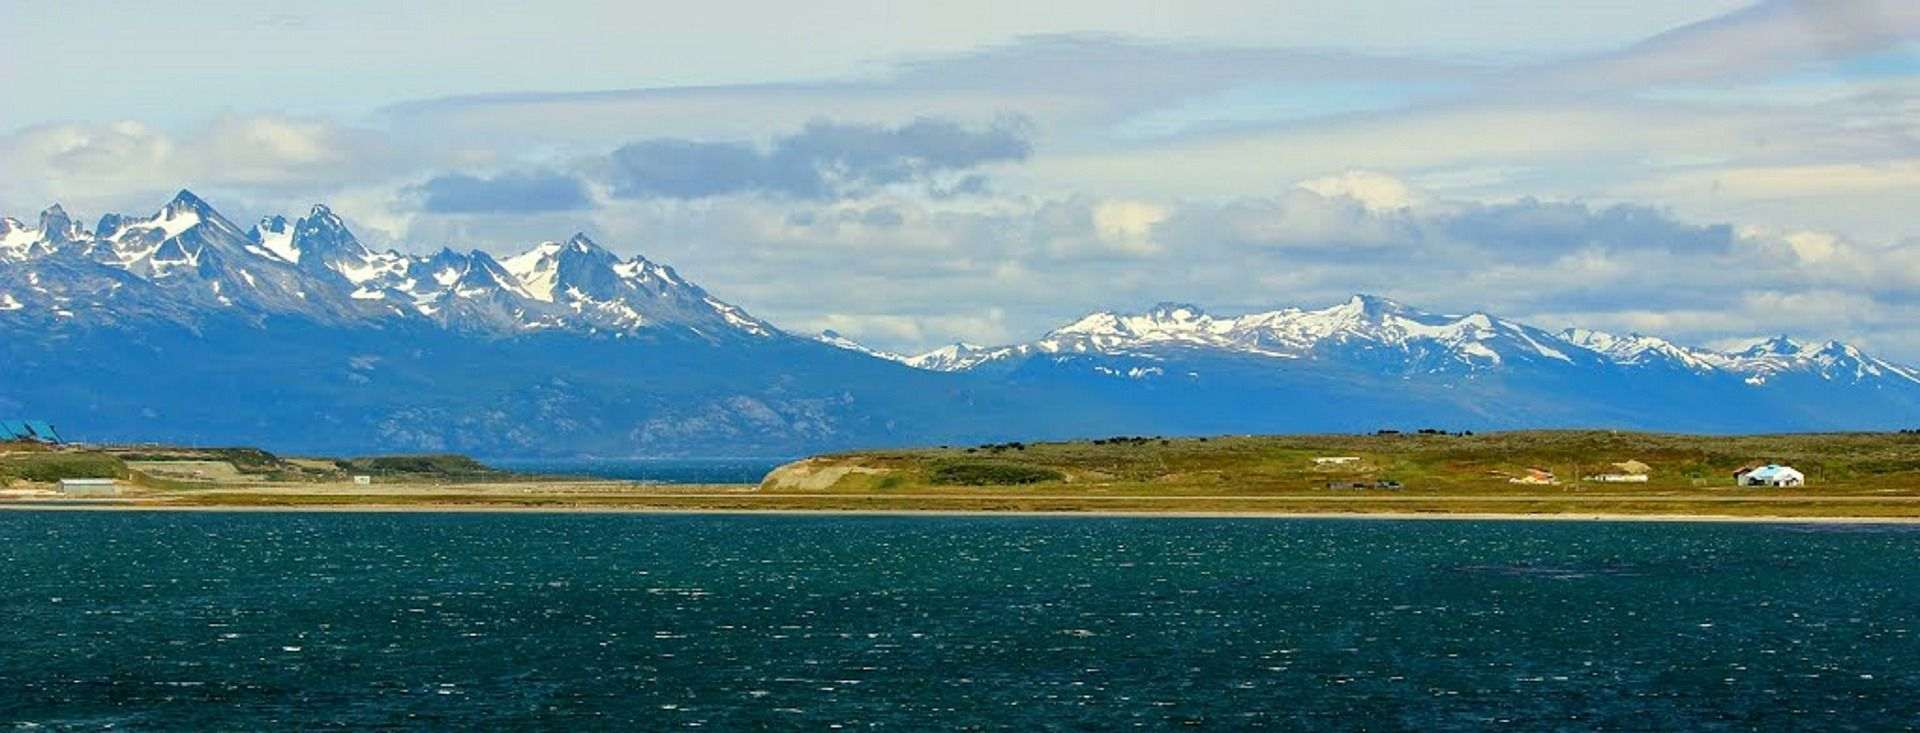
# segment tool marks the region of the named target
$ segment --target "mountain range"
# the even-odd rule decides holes
[[[296,218],[275,215],[243,228],[184,190],[150,216],[105,215],[90,229],[55,205],[31,223],[0,218],[0,413],[42,416],[84,440],[259,444],[283,450],[349,453],[456,450],[490,456],[781,455],[849,447],[1104,435],[1357,430],[1412,426],[1466,429],[1591,426],[1718,432],[1892,428],[1920,424],[1920,372],[1834,341],[1810,346],[1781,336],[1736,353],[1693,348],[1655,337],[1573,329],[1549,331],[1483,313],[1444,316],[1365,294],[1328,307],[1216,316],[1191,305],[1162,304],[1138,313],[1095,312],[1026,343],[990,347],[958,344],[911,356],[870,349],[840,335],[797,336],[711,295],[663,264],[614,254],[582,233],[499,258],[480,250],[410,254],[369,249],[324,205]]]

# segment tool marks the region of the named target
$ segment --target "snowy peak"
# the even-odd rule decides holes
[[[613,292],[620,277],[613,267],[620,262],[618,258],[583,234],[578,233],[564,242],[543,242],[527,252],[502,260],[502,265],[534,299],[549,302],[587,297],[607,298],[618,294]]]
[[[900,360],[909,366],[932,371],[964,371],[989,362],[1025,353],[1022,347],[1011,347],[989,348],[963,342],[958,342],[918,355]]]
[[[1141,314],[1126,314],[1111,312],[1098,312],[1087,315],[1051,333],[1056,336],[1080,336],[1110,339],[1154,339],[1210,330],[1213,319],[1196,306],[1171,302],[1158,304]]]
[[[60,204],[54,204],[40,213],[37,230],[42,240],[48,243],[57,245],[77,240],[83,237],[85,232],[67,213]]]
[[[181,189],[168,203],[163,206],[159,213],[160,218],[172,218],[184,216],[192,216],[200,218],[211,218],[217,215],[214,209],[203,199],[186,189]]]
[[[501,293],[505,293],[520,297],[528,297],[528,293],[505,267],[484,251],[475,249],[464,255],[465,266],[449,288],[456,296],[466,298],[488,297]]]
[[[140,313],[162,313],[171,320],[191,321],[212,310],[251,315],[302,314],[332,321],[422,317],[446,327],[505,335],[538,329],[617,334],[664,326],[687,329],[710,339],[736,334],[773,338],[779,331],[737,307],[714,298],[667,267],[636,256],[624,261],[581,232],[499,261],[485,251],[456,252],[448,249],[427,257],[372,251],[358,240],[340,216],[318,203],[303,217],[267,216],[243,232],[192,192],[183,190],[150,216],[102,215],[98,234],[86,232],[58,205],[42,213],[35,228],[12,218],[0,220],[0,261],[34,265],[21,276],[38,278],[41,261],[91,284],[75,288],[103,301],[90,304],[89,311],[112,316],[104,301],[133,283],[154,303]],[[70,312],[76,304],[59,289],[41,288],[46,297],[35,301],[9,293],[8,314]]]
[[[0,260],[22,259],[31,256],[33,252],[41,247],[40,231],[12,217],[0,218]]]
[[[1425,313],[1385,298],[1359,294],[1342,303],[1312,311],[1291,308],[1232,317],[1213,316],[1196,306],[1165,302],[1138,314],[1103,312],[1088,315],[1026,346],[1030,350],[1048,353],[1135,353],[1176,348],[1195,348],[1282,358],[1328,358],[1357,350],[1386,350],[1406,359],[1411,369],[1431,370],[1463,365],[1468,367],[1497,364],[1507,359],[1568,361],[1572,359],[1550,334],[1478,313],[1455,317]]]
[[[1419,313],[1403,304],[1388,298],[1367,294],[1354,294],[1346,302],[1321,311],[1326,316],[1356,323],[1381,323],[1392,317]]]
[[[1800,353],[1804,350],[1804,346],[1785,335],[1779,335],[1756,344],[1738,353],[1739,357],[1758,358],[1770,356],[1792,356]]]
[[[308,215],[295,222],[291,247],[298,261],[313,258],[336,269],[355,264],[364,264],[373,258],[374,253],[366,247],[351,233],[342,220],[323,205],[314,205]],[[350,274],[343,272],[351,279],[355,278]]]
[[[295,227],[285,216],[275,215],[263,219],[248,231],[248,239],[260,247],[259,254],[291,264],[296,264],[299,260],[299,250],[293,243]]]
[[[1703,350],[1687,348],[1661,338],[1634,333],[1623,336],[1601,331],[1579,328],[1570,328],[1562,331],[1559,337],[1570,343],[1600,354],[1618,365],[1639,366],[1669,365],[1699,372],[1711,371],[1728,362],[1726,356]]]
[[[909,357],[891,352],[873,349],[841,334],[831,329],[825,329],[815,336],[814,340],[837,348],[891,361],[904,363],[908,361]]]
[[[1139,313],[1098,312],[1084,316],[1029,343],[989,348],[963,344],[941,348],[903,361],[919,368],[946,371],[964,370],[1015,357],[1078,354],[1136,357],[1162,361],[1176,359],[1185,351],[1264,358],[1327,362],[1395,374],[1455,373],[1472,374],[1520,367],[1589,370],[1670,368],[1702,375],[1720,375],[1758,386],[1784,375],[1803,374],[1829,381],[1889,380],[1920,384],[1920,372],[1868,356],[1855,347],[1831,341],[1813,350],[1783,336],[1734,354],[1687,347],[1657,337],[1574,328],[1555,333],[1481,312],[1453,315],[1431,313],[1379,296],[1356,295],[1341,303],[1314,310],[1290,308],[1232,316],[1212,315],[1193,305],[1164,302]]]

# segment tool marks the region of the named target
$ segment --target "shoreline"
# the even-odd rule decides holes
[[[107,500],[98,503],[74,501],[56,503],[20,502],[0,503],[0,512],[315,513],[411,514],[416,513],[477,514],[569,514],[845,516],[959,518],[1018,517],[1022,518],[1237,519],[1295,520],[1300,519],[1405,521],[1418,520],[1511,522],[1518,521],[1779,524],[1880,525],[1920,525],[1920,516],[1909,517],[1596,513],[1378,512],[1291,512],[1058,510],[1054,511],[1009,510],[817,509],[759,509],[632,507],[533,507],[371,504],[353,505],[273,506],[168,505]]]

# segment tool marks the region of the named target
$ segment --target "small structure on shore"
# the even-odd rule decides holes
[[[1608,483],[1644,483],[1648,481],[1651,468],[1648,464],[1634,460],[1628,460],[1611,464],[1612,470],[1608,472],[1584,477],[1585,481]]]
[[[1651,466],[1645,463],[1635,460],[1629,460],[1615,463],[1610,465],[1618,473],[1633,475],[1645,475],[1651,473]]]
[[[1791,467],[1775,464],[1768,464],[1763,466],[1743,468],[1735,473],[1736,484],[1741,486],[1782,487],[1795,487],[1805,485],[1805,474]]]
[[[1374,489],[1399,490],[1405,488],[1401,482],[1394,480],[1378,480],[1376,481],[1331,481],[1327,483],[1327,488],[1333,490],[1359,490]]]
[[[1523,475],[1510,478],[1508,482],[1516,484],[1541,485],[1550,485],[1559,483],[1553,472],[1543,469],[1529,467]]]
[[[60,493],[67,496],[85,497],[98,496],[117,496],[119,492],[119,487],[116,480],[108,478],[69,478],[59,480],[57,484]]]
[[[369,475],[352,475],[352,481],[355,485],[364,486],[372,485],[372,477]]]
[[[1329,456],[1327,457],[1315,457],[1311,460],[1318,466],[1335,466],[1351,464],[1357,462],[1361,459],[1356,456]]]
[[[1589,482],[1612,483],[1646,483],[1650,477],[1646,474],[1614,473],[1606,473],[1587,476],[1582,479]]]

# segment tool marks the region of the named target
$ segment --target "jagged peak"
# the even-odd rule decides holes
[[[1356,293],[1343,303],[1328,310],[1343,315],[1376,319],[1383,316],[1404,314],[1414,310],[1395,300],[1381,296],[1363,293]]]
[[[191,211],[201,214],[210,214],[214,211],[209,203],[189,190],[183,188],[162,208],[162,212],[173,211]]]
[[[1774,355],[1781,356],[1789,356],[1801,353],[1804,349],[1803,345],[1783,333],[1758,343],[1738,353],[1739,356],[1752,357],[1758,357]]]
[[[1189,303],[1170,301],[1163,301],[1154,305],[1148,310],[1147,315],[1157,318],[1165,319],[1188,320],[1206,316],[1206,312],[1198,306]]]
[[[68,242],[86,235],[84,229],[72,219],[60,204],[55,203],[40,213],[37,229],[41,238],[57,244]]]
[[[343,220],[326,206],[321,204],[315,204],[310,209],[308,215],[298,220],[299,226],[303,229],[322,231],[346,233],[350,234]]]
[[[119,229],[125,221],[125,217],[121,214],[115,213],[106,213],[101,216],[96,223],[95,230],[97,236],[111,238]]]
[[[70,222],[71,218],[61,204],[55,203],[40,212],[39,217],[42,231],[47,230],[50,222]]]
[[[1836,340],[1827,340],[1815,351],[1815,355],[1831,358],[1862,359],[1867,358],[1863,352],[1856,347]]]
[[[566,240],[565,244],[569,247],[581,251],[589,252],[596,251],[603,251],[605,249],[583,232],[576,232]]]
[[[891,352],[874,349],[840,333],[836,329],[822,329],[814,338],[815,341],[837,348],[897,362],[906,363],[910,357]]]

